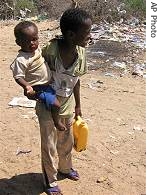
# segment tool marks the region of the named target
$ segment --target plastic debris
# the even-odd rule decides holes
[[[138,24],[140,23],[138,19],[134,18],[133,18],[130,20],[128,20],[127,24],[123,24],[123,18],[121,18],[117,25],[115,24],[110,24],[105,21],[99,24],[100,25],[93,24],[91,32],[91,37],[92,39],[91,44],[93,44],[99,40],[103,39],[116,41],[121,42],[126,42],[128,41],[134,44],[143,49],[144,49],[146,45],[145,38],[146,33],[145,31],[145,27],[144,27]],[[120,13],[123,14],[127,11],[121,9]],[[120,9],[119,6],[118,9]]]
[[[108,24],[107,23],[103,24],[102,23],[99,25],[94,24],[92,25],[91,34],[91,39],[92,39],[91,43],[95,43],[96,41],[100,39],[101,36],[108,32],[109,28]]]
[[[138,126],[134,126],[133,129],[134,130],[139,131],[143,131],[143,129],[139,124]]]
[[[18,148],[16,152],[16,156],[18,156],[20,154],[27,154],[31,152],[31,150],[23,150],[19,148]]]
[[[123,62],[115,62],[114,61],[113,66],[123,69],[126,69],[126,64]]]
[[[130,135],[134,134],[134,132],[128,132],[129,136]]]
[[[15,97],[7,104],[10,106],[17,106],[30,108],[34,108],[36,105],[36,101],[34,100],[30,100],[25,96],[23,97]]]
[[[132,17],[131,19],[127,20],[127,24],[132,26],[136,26],[139,25],[140,22],[139,19],[135,18],[137,17]]]
[[[105,177],[103,176],[97,179],[97,183],[102,183],[108,180],[108,177]]]
[[[116,150],[114,151],[115,150],[110,150],[110,154],[111,153],[115,155],[119,153],[120,152]]]
[[[105,72],[105,76],[115,77],[115,75],[111,73],[107,72],[106,74]]]
[[[93,81],[89,84],[88,85],[90,89],[97,90],[99,88],[101,88],[101,86],[103,83],[103,81],[97,80],[98,81]]]
[[[101,56],[105,56],[106,54],[106,52],[98,51],[91,51],[92,54],[100,55]]]
[[[142,76],[143,77],[145,73],[145,64],[136,64],[133,68],[132,75]]]
[[[116,139],[116,137],[112,135],[109,135],[110,138],[115,139]]]

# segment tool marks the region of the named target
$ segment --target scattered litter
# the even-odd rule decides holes
[[[133,130],[139,131],[143,131],[143,128],[139,126],[135,126],[134,125]]]
[[[31,152],[31,150],[21,150],[19,147],[16,152],[16,156],[18,156],[20,154],[27,154]]]
[[[97,179],[97,183],[103,183],[103,182],[108,180],[108,177],[105,177],[103,176]]]
[[[106,71],[105,76],[116,77],[115,75],[109,72],[107,72]]]
[[[101,86],[103,83],[103,81],[98,80],[96,81],[92,81],[92,83],[88,84],[89,88],[95,90],[99,88],[101,88]]]
[[[91,51],[91,53],[96,55],[105,56],[107,53],[106,52],[98,51]]]
[[[91,44],[95,43],[96,41],[100,39],[101,36],[108,32],[109,28],[108,24],[107,23],[103,24],[101,23],[100,25],[94,24],[92,25],[91,34],[91,40],[92,38]]]
[[[124,122],[120,124],[118,125],[120,126],[126,126],[128,124]]]
[[[135,133],[133,132],[128,132],[128,134],[132,135],[133,134]]]
[[[25,96],[23,97],[15,97],[7,104],[10,106],[17,106],[30,108],[34,108],[36,105],[36,101],[34,100],[30,100]]]
[[[132,75],[142,76],[142,78],[145,74],[145,64],[136,64],[133,68]]]
[[[140,22],[139,19],[138,19],[134,17],[133,17],[127,21],[127,24],[132,26],[136,26],[139,25]]]
[[[122,63],[120,62],[116,62],[116,60],[113,64],[113,66],[118,67],[122,69],[126,69],[126,65],[123,61]]]
[[[115,150],[110,150],[110,154],[111,153],[115,155],[119,153],[120,152],[116,150],[114,151]]]
[[[134,93],[134,91],[132,90],[122,90],[122,92],[127,93]],[[121,91],[120,90],[120,92],[121,92]]]
[[[128,73],[128,70],[127,69],[125,70],[121,73],[120,72],[120,77],[122,77]]]
[[[92,84],[88,84],[89,88],[95,90],[97,88],[93,86],[92,85]]]
[[[97,45],[93,46],[92,45],[87,48],[87,52],[88,58],[93,60],[97,59],[96,62],[90,63],[89,64],[89,69],[95,69],[107,67],[111,68],[119,68],[122,72],[120,73],[118,78],[123,76],[129,72],[131,72],[131,66],[135,60],[132,57],[137,58],[138,54],[143,50],[146,49],[146,26],[141,25],[139,20],[137,18],[133,17],[128,21],[127,21],[119,23],[112,24],[114,23],[108,24],[105,20],[99,24],[94,24],[92,27],[92,39],[91,44],[95,44]],[[131,47],[136,48],[131,51],[130,49],[130,51],[133,56],[129,56],[121,62],[115,60],[120,60],[115,58],[113,61],[111,58],[112,54],[109,48],[108,44],[111,44],[112,41],[115,44],[113,45],[118,44],[118,48],[119,47],[119,43],[124,43],[125,47],[128,51]],[[140,76],[144,78],[146,77],[145,74],[145,67],[144,69],[138,68],[135,69],[136,65],[132,73],[134,75]],[[123,6],[121,3],[117,8],[119,14],[124,14],[122,13],[126,11]],[[107,72],[106,76],[115,77],[113,73]],[[104,43],[106,40],[107,44]]]
[[[115,139],[116,139],[115,136],[109,135],[110,138]]]

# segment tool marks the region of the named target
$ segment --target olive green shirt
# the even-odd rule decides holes
[[[80,76],[81,76],[87,72],[87,67],[85,53],[85,48],[78,46],[76,47],[77,51],[77,57],[73,64],[68,68],[66,69],[64,68],[59,52],[58,43],[58,39],[60,38],[55,38],[50,41],[42,50],[42,54],[48,64],[49,67],[52,73],[53,81],[53,87],[56,91],[57,96],[61,104],[60,115],[63,116],[69,116],[73,115],[74,107],[74,103],[73,90]]]

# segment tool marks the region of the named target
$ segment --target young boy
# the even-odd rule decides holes
[[[60,110],[60,115],[61,121],[66,127],[66,131],[58,131],[56,132],[51,119],[51,113],[46,110],[44,106],[41,102],[37,102],[36,109],[36,113],[38,117],[40,126],[41,138],[41,149],[42,167],[46,191],[49,195],[62,194],[57,184],[57,173],[58,173],[70,179],[75,180],[79,180],[79,175],[77,171],[73,169],[72,164],[72,157],[71,153],[73,146],[72,126],[73,116],[73,112],[75,109],[75,119],[79,114],[81,117],[80,90],[80,81],[79,77],[84,74],[85,74],[87,70],[85,52],[85,48],[84,48],[87,44],[91,37],[90,32],[92,23],[90,15],[85,11],[81,9],[77,8],[73,8],[65,11],[60,20],[60,25],[62,36],[51,40],[47,46],[42,50],[42,54],[45,59],[46,60],[53,75],[53,86],[56,92],[58,100],[59,100],[61,105]],[[56,153],[56,148],[58,155],[58,172],[57,170],[55,157]]]
[[[17,45],[21,47],[16,58],[10,67],[13,73],[13,76],[16,81],[24,90],[24,94],[28,96],[29,98],[33,95],[35,99],[41,100],[44,104],[45,103],[47,109],[52,110],[52,114],[55,125],[58,130],[65,130],[65,126],[60,122],[59,117],[60,104],[56,97],[55,90],[50,86],[51,80],[51,75],[50,70],[44,59],[41,54],[41,49],[39,48],[38,35],[38,29],[36,25],[32,22],[28,21],[23,21],[18,24],[14,29],[14,33],[16,40]]]

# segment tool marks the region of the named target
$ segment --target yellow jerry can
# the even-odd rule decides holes
[[[78,116],[76,121],[74,118],[73,124],[73,128],[74,144],[74,149],[78,152],[82,152],[80,151],[86,150],[88,136],[89,130],[86,122],[84,122],[80,116]]]

